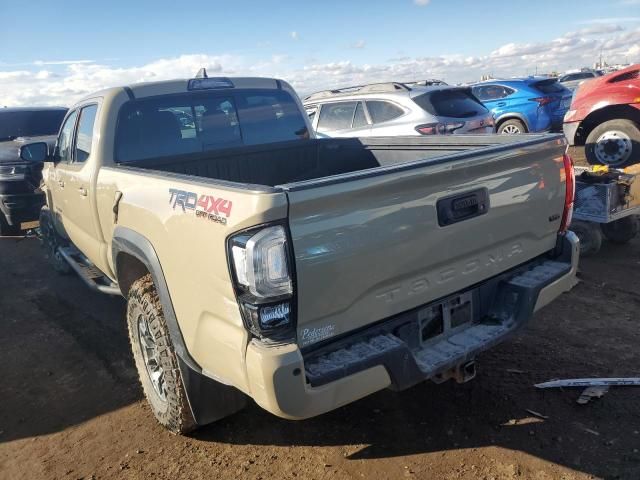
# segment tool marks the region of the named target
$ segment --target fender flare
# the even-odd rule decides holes
[[[519,113],[515,112],[511,112],[507,113],[504,113],[495,119],[494,122],[496,126],[501,122],[513,118],[519,120],[524,124],[527,130],[527,133],[531,132],[529,124],[525,116]],[[497,127],[496,130],[497,132]]]
[[[184,388],[193,417],[198,425],[204,425],[212,422],[234,413],[244,407],[247,402],[246,396],[233,386],[223,384],[208,377],[203,373],[201,368],[188,352],[182,333],[179,327],[164,274],[157,254],[151,243],[147,238],[132,230],[121,226],[116,226],[112,240],[112,258],[116,278],[118,278],[117,265],[117,257],[122,253],[129,254],[141,262],[151,274],[158,293],[171,339],[177,355]],[[125,298],[127,292],[121,292]]]
[[[118,264],[117,259],[121,253],[129,254],[141,262],[151,274],[159,296],[170,335],[176,352],[190,368],[200,371],[200,367],[191,357],[186,347],[183,336],[178,324],[177,319],[164,274],[157,254],[150,241],[139,233],[123,226],[116,226],[112,240],[112,257],[114,272],[117,280],[119,275],[117,269]],[[128,292],[121,291],[122,295],[126,298]]]

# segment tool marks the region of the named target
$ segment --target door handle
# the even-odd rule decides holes
[[[87,190],[83,187],[79,187],[78,190],[81,196],[87,196]]]
[[[507,104],[504,102],[500,102],[496,105],[499,107],[503,107]]]

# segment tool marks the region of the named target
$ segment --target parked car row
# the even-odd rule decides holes
[[[462,87],[449,86],[432,82],[397,82],[381,83],[321,91],[308,96],[304,100],[304,105],[315,130],[324,135],[334,137],[355,137],[401,135],[479,134],[495,132],[505,134],[537,133],[561,129],[563,117],[571,102],[571,92],[555,79],[544,77],[529,77],[520,79],[493,80]]]
[[[494,129],[493,115],[472,94],[471,89],[445,86],[424,86],[416,83],[408,84],[395,82],[374,84],[319,92],[304,98],[304,106],[315,130],[330,137],[358,137],[381,136],[431,135],[461,133],[492,133]]]

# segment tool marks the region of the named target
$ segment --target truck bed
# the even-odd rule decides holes
[[[423,160],[448,161],[452,155],[468,152],[476,153],[483,149],[499,150],[503,148],[510,148],[516,143],[523,146],[548,140],[550,136],[536,135],[511,136],[501,135],[458,135],[431,137],[401,137],[318,139],[277,143],[252,147],[236,147],[194,154],[147,159],[119,165],[233,182],[270,186],[289,184],[349,173],[394,166]]]

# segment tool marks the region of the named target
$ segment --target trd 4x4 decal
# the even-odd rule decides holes
[[[223,198],[219,198],[209,195],[202,195],[198,196],[196,193],[175,189],[169,189],[170,197],[169,203],[174,210],[178,207],[182,208],[183,212],[190,210],[195,211],[196,216],[226,225],[227,219],[231,214],[232,202]]]

